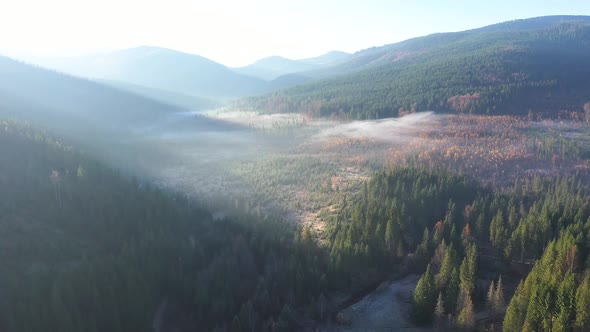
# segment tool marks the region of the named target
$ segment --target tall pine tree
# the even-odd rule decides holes
[[[416,324],[423,325],[431,323],[434,315],[434,311],[436,304],[436,292],[434,278],[431,272],[431,268],[429,264],[424,275],[420,278],[414,291],[413,304],[413,318]]]

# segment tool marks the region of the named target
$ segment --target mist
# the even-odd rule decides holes
[[[321,140],[336,137],[342,137],[363,139],[368,139],[386,143],[396,143],[405,142],[418,136],[420,130],[424,130],[442,118],[442,115],[437,115],[433,112],[423,112],[406,115],[400,118],[394,118],[378,120],[362,121],[355,121],[331,126],[320,131],[314,138]]]

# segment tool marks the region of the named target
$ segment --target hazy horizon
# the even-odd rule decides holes
[[[0,55],[25,56],[61,57],[131,48],[145,45],[162,47],[202,56],[230,67],[241,67],[270,56],[280,56],[291,59],[303,59],[317,56],[333,51],[354,52],[375,46],[379,46],[434,33],[466,30],[505,21],[548,15],[590,15],[590,3],[577,0],[568,2],[567,9],[557,0],[482,3],[476,6],[465,0],[455,0],[451,6],[433,1],[408,2],[373,0],[368,3],[345,3],[333,1],[281,1],[256,0],[247,2],[221,1],[207,3],[182,0],[170,2],[141,2],[133,0],[122,3],[112,0],[95,3],[84,1],[61,0],[49,3],[40,3],[34,0],[25,0],[9,4],[0,14]]]

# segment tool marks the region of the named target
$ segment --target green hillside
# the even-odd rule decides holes
[[[581,110],[583,103],[589,100],[590,81],[586,78],[590,75],[590,17],[550,17],[508,22],[484,28],[455,33],[436,34],[359,52],[350,61],[322,76],[336,76],[244,101],[246,105],[272,112],[283,111],[304,112],[314,116],[340,115],[345,118],[366,119],[396,116],[402,112],[431,110],[449,112],[496,114],[538,112],[554,112],[558,110]]]
[[[262,222],[246,218],[242,222],[213,220],[207,211],[184,198],[127,178],[38,131],[10,122],[0,121],[0,261],[0,331],[155,331],[173,330],[184,331],[211,330],[217,326],[227,329],[232,321],[241,321],[257,330],[268,330],[271,325],[278,331],[290,331],[292,326],[292,309],[318,296],[321,290],[319,261],[311,241],[294,240],[292,229],[276,221]]]

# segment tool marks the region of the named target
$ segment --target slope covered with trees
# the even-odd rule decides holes
[[[178,329],[182,331],[209,330],[235,331],[234,326],[243,326],[238,331],[288,331],[297,326],[294,309],[318,297],[325,284],[321,281],[322,261],[309,237],[294,237],[293,229],[275,221],[260,221],[245,217],[242,221],[214,220],[202,207],[182,197],[161,191],[147,184],[126,178],[68,147],[62,143],[28,127],[4,121],[0,124],[0,255],[2,263],[0,274],[0,331],[138,331]]]
[[[590,72],[590,21],[588,17],[566,17],[540,18],[509,22],[464,32],[435,34],[360,52],[345,64],[324,75],[325,79],[264,96],[251,98],[239,104],[271,112],[302,112],[314,116],[326,117],[334,115],[349,119],[370,119],[395,116],[409,112],[430,110],[448,112],[495,114],[538,112],[553,112],[557,109],[580,110],[587,100],[588,82],[586,78]]]
[[[215,220],[198,204],[120,175],[59,142],[30,128],[3,121],[0,127],[0,207],[3,212],[0,222],[0,256],[4,264],[0,276],[0,329],[11,331],[101,331],[144,331],[153,328],[177,328],[183,331],[206,330],[229,331],[286,331],[301,328],[301,315],[319,320],[328,318],[329,299],[335,291],[350,291],[366,285],[372,275],[381,279],[393,272],[425,271],[414,292],[413,318],[416,324],[436,324],[469,328],[475,325],[475,312],[488,311],[490,320],[498,327],[506,310],[505,330],[538,330],[588,326],[586,314],[588,283],[586,272],[589,252],[587,235],[590,224],[590,205],[585,187],[575,178],[517,180],[513,189],[501,192],[482,187],[470,179],[441,169],[397,168],[375,174],[356,194],[344,198],[326,229],[319,248],[309,228],[286,228],[282,222],[245,217],[241,220]],[[513,270],[512,265],[527,265],[539,259],[534,268],[517,290],[516,283],[527,274]]]
[[[479,186],[465,177],[460,177],[441,170],[409,169],[401,168],[375,175],[355,198],[341,203],[341,211],[329,225],[327,240],[330,251],[330,264],[332,271],[347,271],[349,277],[340,281],[349,287],[359,275],[374,271],[385,273],[404,268],[426,271],[415,288],[413,316],[417,324],[436,324],[469,328],[475,326],[475,311],[487,311],[488,321],[500,327],[507,304],[519,278],[526,278],[526,282],[519,286],[508,308],[504,328],[509,331],[567,330],[575,326],[583,329],[588,324],[586,315],[588,286],[586,272],[589,253],[587,236],[590,225],[590,206],[586,190],[576,178],[549,179],[539,178],[517,182],[512,191],[496,192]],[[515,267],[528,265],[540,258],[528,277],[525,269]]]

